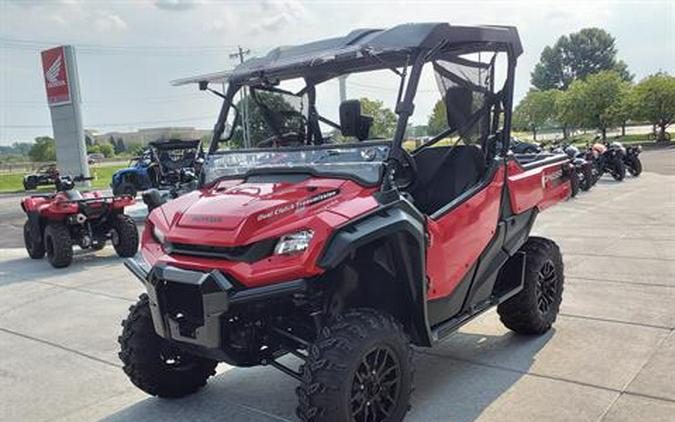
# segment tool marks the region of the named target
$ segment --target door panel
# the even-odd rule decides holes
[[[451,294],[473,265],[495,234],[500,211],[501,194],[504,181],[504,167],[501,162],[498,169],[492,173],[493,177],[492,181],[461,204],[442,215],[428,220],[428,230],[430,238],[427,254],[427,274],[430,280],[428,295],[430,300],[441,299]]]

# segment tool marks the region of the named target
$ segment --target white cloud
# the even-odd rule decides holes
[[[107,13],[101,12],[98,17],[94,21],[94,25],[97,31],[102,32],[122,31],[127,29],[128,27],[127,23],[118,15],[113,13]]]
[[[206,32],[221,33],[227,33],[232,34],[236,33],[239,28],[239,19],[234,8],[227,7],[218,10],[216,13],[209,13],[210,19],[205,21],[203,27]]]
[[[157,8],[165,10],[176,11],[182,11],[195,9],[201,5],[203,1],[197,0],[156,0],[154,3]]]
[[[249,35],[256,35],[279,32],[282,28],[296,25],[301,23],[306,26],[311,17],[304,3],[299,0],[287,0],[279,1],[265,0],[260,2],[260,9],[262,16],[257,19],[261,22],[253,26],[249,31]]]

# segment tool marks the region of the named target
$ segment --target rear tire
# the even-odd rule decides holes
[[[549,330],[557,317],[562,299],[564,280],[564,270],[562,256],[558,247],[554,242],[548,239],[537,237],[530,237],[521,249],[526,255],[524,283],[523,290],[498,306],[497,311],[503,324],[508,328],[520,334],[539,335]]]
[[[593,165],[593,168],[591,169],[592,173],[592,185],[595,185],[601,177],[603,173],[602,174],[601,168],[600,170],[595,162]]]
[[[583,174],[583,179],[580,184],[580,189],[584,191],[589,191],[591,188],[593,184],[593,173],[591,165],[585,165],[582,170]]]
[[[51,265],[56,268],[61,268],[69,266],[72,261],[73,252],[72,245],[72,239],[67,226],[57,223],[53,223],[48,225],[45,230],[43,243],[46,251],[47,257]]]
[[[577,174],[575,169],[571,175],[570,177],[571,191],[571,197],[576,197],[579,191],[580,181]]]
[[[216,361],[181,352],[168,341],[158,336],[154,330],[149,304],[148,295],[142,294],[136,304],[131,306],[128,318],[122,322],[123,330],[118,339],[121,348],[118,354],[123,363],[123,369],[133,384],[150,395],[166,398],[177,398],[186,396],[195,392],[203,387],[209,377],[215,374]]]
[[[372,309],[353,309],[339,315],[331,325],[323,329],[315,343],[310,347],[308,359],[301,369],[303,382],[296,390],[299,402],[296,413],[301,421],[339,422],[348,421],[378,421],[397,422],[403,419],[409,408],[409,401],[413,386],[412,353],[408,337],[400,324],[391,316]]]
[[[626,173],[626,167],[624,163],[622,158],[615,158],[613,165],[613,169],[611,173],[613,178],[617,181],[623,181],[625,177]]]
[[[24,225],[23,231],[25,248],[30,258],[35,259],[42,259],[45,254],[45,248],[43,242],[36,242],[31,231],[31,225],[29,221],[26,221]]]
[[[23,181],[24,190],[27,191],[33,190],[37,188],[37,183],[33,183],[30,181]]]
[[[130,216],[123,214],[118,214],[111,220],[112,231],[111,229],[112,244],[119,257],[131,257],[135,255],[138,250],[139,237],[135,222],[133,220]]]

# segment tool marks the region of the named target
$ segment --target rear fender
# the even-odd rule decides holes
[[[370,213],[337,229],[328,241],[318,261],[318,265],[328,271],[337,269],[348,261],[359,251],[384,244],[389,252],[395,269],[394,273],[401,276],[394,281],[402,283],[402,288],[405,293],[405,315],[407,320],[402,321],[414,344],[425,346],[431,346],[431,337],[427,316],[427,284],[424,264],[425,260],[425,228],[424,217],[404,199],[399,199],[394,202],[381,207]],[[364,304],[368,306],[378,306],[375,304]],[[354,271],[359,272],[360,268],[356,267]]]
[[[512,213],[518,214],[536,208],[540,211],[570,197],[571,193],[571,175],[569,170],[570,160],[564,155],[553,156],[541,161],[529,163],[524,166],[518,163],[515,158],[509,159],[507,165],[507,181]]]

